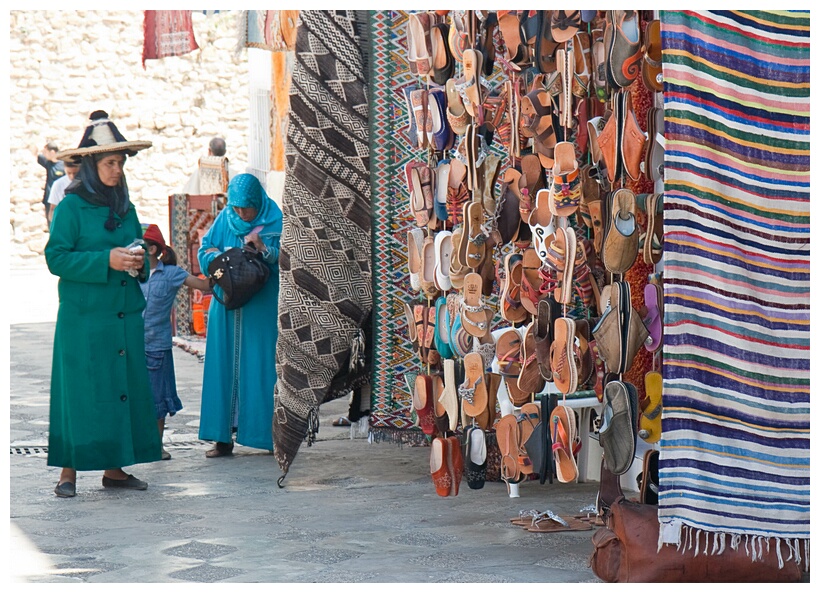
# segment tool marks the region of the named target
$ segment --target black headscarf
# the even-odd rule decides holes
[[[104,225],[107,230],[112,231],[116,228],[115,214],[120,217],[124,217],[131,205],[124,171],[118,185],[114,187],[108,186],[102,183],[97,172],[97,162],[104,157],[114,154],[122,154],[127,160],[127,155],[122,152],[106,152],[83,156],[79,170],[72,181],[65,190],[66,194],[75,193],[90,204],[109,208],[109,215]]]

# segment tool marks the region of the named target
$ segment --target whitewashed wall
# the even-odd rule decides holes
[[[247,162],[248,114],[247,49],[235,55],[237,11],[223,11],[206,17],[201,10],[192,12],[195,36],[200,49],[184,56],[147,61],[144,70],[142,65],[143,11],[11,11],[10,16],[9,48],[10,78],[10,189],[10,265],[23,266],[43,262],[42,252],[48,237],[41,202],[46,171],[36,163],[36,155],[47,141],[55,141],[61,149],[78,146],[90,113],[99,108],[107,111],[127,140],[152,140],[153,147],[128,160],[126,174],[131,196],[142,222],[156,222],[168,239],[168,195],[180,189],[207,150],[207,142],[216,134],[226,139],[231,167],[244,172]]]

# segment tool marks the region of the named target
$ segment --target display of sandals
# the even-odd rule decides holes
[[[412,389],[416,424],[435,441],[431,470],[439,495],[452,496],[460,490],[451,482],[468,472],[471,490],[483,486],[487,463],[487,433],[494,431],[501,458],[501,477],[511,485],[534,476],[544,481],[575,482],[580,440],[577,413],[563,402],[581,390],[596,395],[603,404],[601,432],[604,461],[622,473],[630,467],[637,437],[654,444],[659,439],[662,386],[659,372],[647,377],[647,397],[636,402],[636,388],[623,379],[641,347],[651,353],[658,368],[663,324],[663,291],[660,279],[663,247],[663,110],[659,99],[649,111],[649,138],[642,130],[632,102],[632,85],[647,85],[650,93],[661,93],[659,24],[650,11],[453,11],[413,12],[407,22],[407,60],[416,80],[404,90],[408,139],[415,156],[405,167],[407,195],[407,271],[418,301],[407,304],[408,334],[423,367]],[[636,261],[656,268],[644,294],[645,305],[636,310],[626,275]],[[626,184],[641,178],[657,183],[656,192],[636,195]],[[539,515],[540,532],[556,521]]]

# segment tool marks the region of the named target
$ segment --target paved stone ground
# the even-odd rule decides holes
[[[429,448],[367,443],[366,439],[350,439],[350,429],[331,427],[332,420],[347,411],[345,399],[323,406],[318,443],[302,448],[281,490],[275,484],[280,472],[270,453],[237,446],[234,458],[205,459],[207,444],[197,440],[202,365],[193,355],[174,349],[178,387],[185,409],[167,421],[166,446],[174,458],[128,469],[151,485],[145,492],[110,492],[101,487],[101,472],[80,472],[75,499],[57,499],[52,492],[60,470],[48,467],[42,447],[47,446],[50,358],[54,323],[23,323],[10,327],[10,503],[13,578],[33,582],[318,582],[597,582],[588,565],[592,531],[533,535],[507,522],[522,509],[539,508],[572,515],[595,500],[596,484],[522,484],[520,499],[509,499],[503,483],[488,483],[483,490],[471,491],[463,482],[459,497],[439,498],[429,477]]]

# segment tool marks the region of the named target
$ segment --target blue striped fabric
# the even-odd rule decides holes
[[[809,13],[793,11],[743,11],[685,12],[662,11],[665,129],[664,379],[659,506],[661,541],[715,553],[727,546],[744,546],[754,560],[772,545],[781,561],[808,561],[810,511],[809,398]]]

